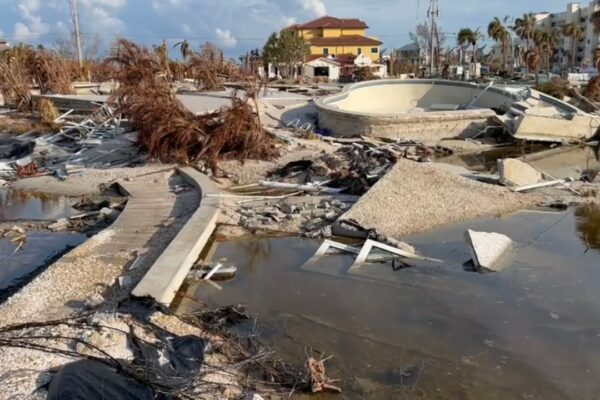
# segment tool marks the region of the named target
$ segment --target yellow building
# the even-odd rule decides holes
[[[350,55],[357,56],[361,54],[366,54],[374,63],[380,60],[380,48],[383,43],[375,38],[366,36],[366,31],[368,27],[365,22],[358,19],[341,19],[329,16],[325,16],[300,25],[295,25],[289,28],[298,32],[310,45],[310,55],[308,55],[306,61],[313,59],[319,56],[333,56]]]

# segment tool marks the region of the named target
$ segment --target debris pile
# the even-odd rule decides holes
[[[58,117],[55,121],[64,124],[58,132],[41,135],[36,137],[28,133],[9,139],[3,139],[0,143],[0,178],[10,181],[20,178],[47,175],[54,175],[60,179],[64,179],[68,173],[75,173],[80,167],[103,168],[130,166],[145,161],[145,155],[141,153],[136,143],[137,139],[137,132],[128,132],[122,125],[122,120],[109,105],[103,105],[95,113],[81,121],[65,121],[71,112],[66,113]]]
[[[312,238],[322,237],[327,238],[332,236],[331,225],[338,217],[348,210],[357,198],[350,196],[345,196],[340,199],[320,196],[318,197],[296,198],[292,197],[271,202],[265,202],[260,205],[244,205],[235,210],[239,217],[239,225],[250,231],[295,232],[301,232],[306,236]]]
[[[341,193],[355,195],[361,195],[365,193],[382,177],[388,172],[399,159],[404,159],[422,162],[430,161],[433,155],[441,149],[427,147],[422,144],[414,142],[381,142],[370,140],[357,140],[350,143],[341,145],[339,149],[333,153],[326,153],[313,160],[301,160],[289,163],[282,167],[269,173],[270,178],[276,177],[278,182],[261,182],[262,186],[274,188],[323,193]]]
[[[140,133],[138,143],[153,158],[163,161],[174,161],[182,163],[189,163],[203,158],[214,162],[217,158],[266,159],[274,157],[277,153],[271,138],[265,133],[250,103],[250,96],[243,100],[235,96],[231,107],[215,113],[196,115],[186,109],[176,97],[169,80],[161,74],[162,66],[159,58],[147,49],[125,40],[120,40],[117,44],[117,49],[110,60],[120,66],[119,85],[112,98],[121,114],[127,117]]]

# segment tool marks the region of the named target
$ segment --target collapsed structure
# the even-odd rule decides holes
[[[493,82],[483,85],[465,82],[437,80],[386,80],[362,82],[345,87],[342,93],[319,99],[316,103],[319,111],[319,126],[339,136],[373,135],[394,139],[406,139],[424,141],[434,141],[456,137],[467,138],[482,135],[489,127],[499,126],[518,139],[555,142],[580,142],[592,138],[600,125],[600,117],[585,112],[565,102],[529,88],[511,89],[494,86]]]

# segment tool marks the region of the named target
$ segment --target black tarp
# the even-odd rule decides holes
[[[0,159],[5,159],[20,158],[25,157],[32,153],[32,152],[35,147],[35,142],[26,141],[15,139],[10,138],[6,139],[0,139]]]
[[[49,386],[47,400],[154,400],[153,390],[149,387],[124,376],[106,364],[97,361],[87,360],[82,360],[65,365],[53,378]]]

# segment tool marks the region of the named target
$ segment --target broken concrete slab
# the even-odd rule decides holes
[[[499,159],[497,162],[500,179],[500,183],[507,186],[519,186],[535,184],[543,180],[543,174],[525,162],[515,159],[507,158],[509,159]]]
[[[492,271],[500,271],[503,266],[499,262],[502,257],[508,250],[512,248],[513,242],[508,236],[497,233],[479,232],[468,229],[465,234],[465,238],[469,244],[474,263],[477,268],[481,268]]]
[[[562,117],[555,117],[535,115],[521,115],[515,119],[513,134],[516,139],[553,142],[565,142],[572,143],[585,141],[590,139],[595,136],[600,126],[600,117],[589,114],[572,114],[570,118]]]

